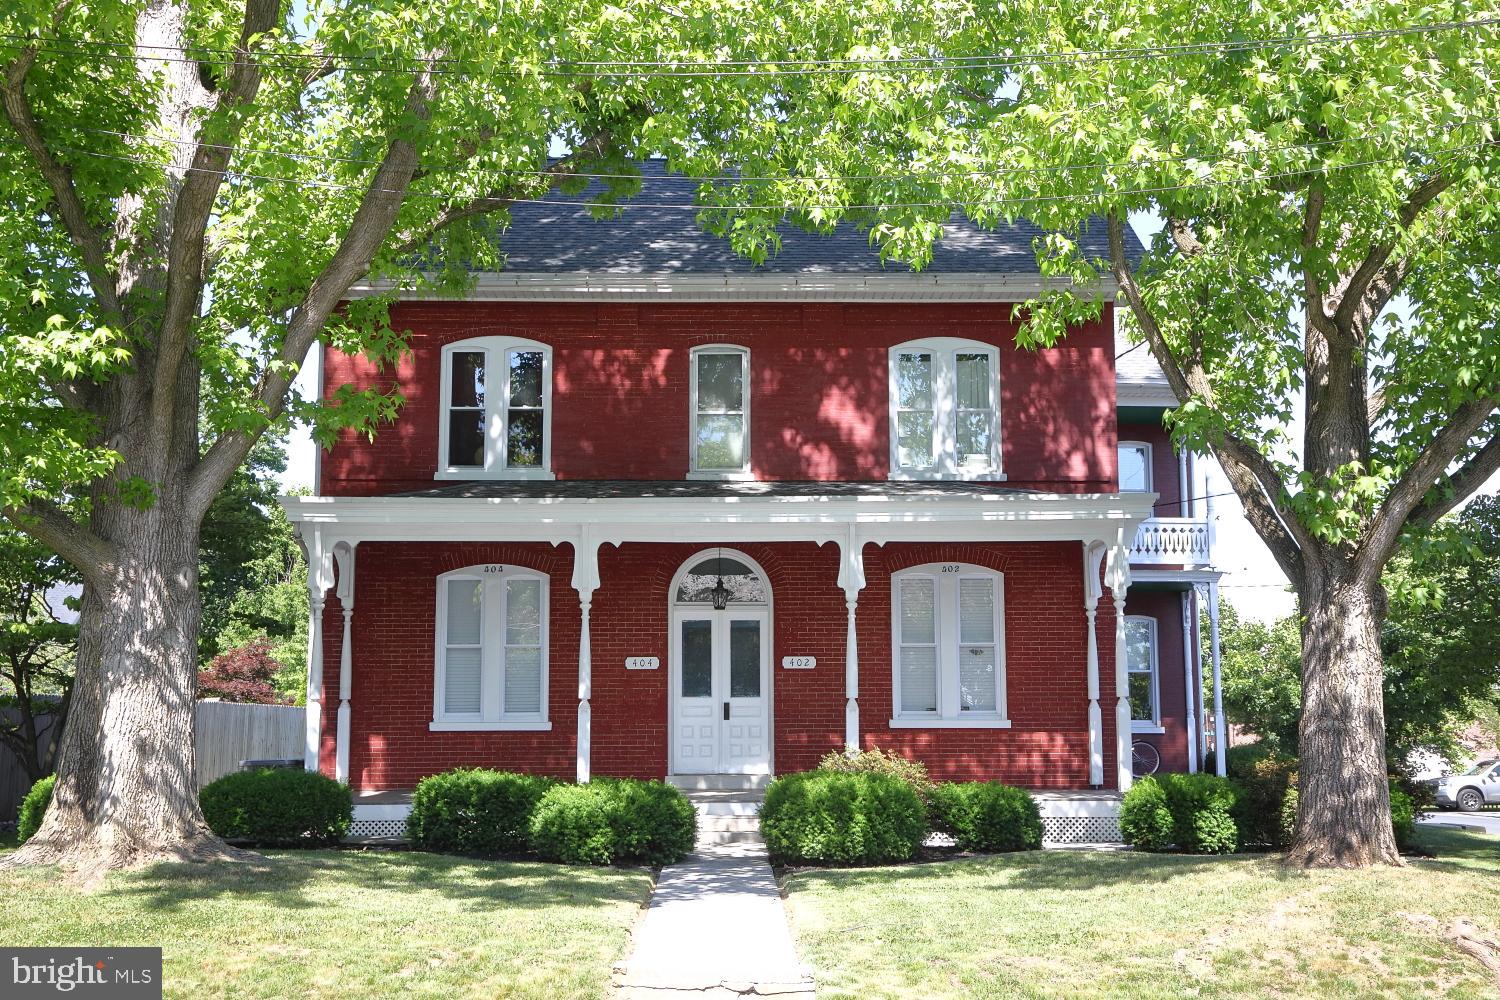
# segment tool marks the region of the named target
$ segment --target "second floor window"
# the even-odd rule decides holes
[[[1120,441],[1118,447],[1119,487],[1121,492],[1150,492],[1152,488],[1152,449],[1150,443],[1130,441]]]
[[[696,348],[692,353],[691,384],[691,454],[690,475],[702,478],[739,478],[749,475],[749,351],[741,347],[715,345]]]
[[[551,478],[550,434],[551,414],[551,351],[547,346],[533,341],[487,336],[448,344],[443,351],[443,389],[438,478]]]
[[[941,337],[935,340],[907,343],[891,349],[889,363],[890,376],[891,478],[972,479],[1001,479],[998,351],[992,345]]]

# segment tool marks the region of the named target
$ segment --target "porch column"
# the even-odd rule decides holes
[[[333,563],[331,550],[325,548],[321,529],[317,527],[305,528],[300,540],[307,562],[307,582],[309,594],[309,631],[307,660],[308,670],[305,712],[304,766],[309,771],[318,771],[323,700],[323,615],[326,592],[333,584]]]
[[[1187,762],[1189,773],[1196,773],[1198,769],[1196,719],[1194,706],[1195,692],[1193,664],[1196,656],[1192,641],[1192,604],[1190,591],[1183,591],[1181,595],[1182,627],[1185,686],[1184,690],[1185,706]]]
[[[349,779],[349,766],[352,671],[352,623],[355,599],[354,577],[355,569],[355,544],[340,542],[334,546],[333,554],[338,570],[336,592],[342,606],[343,622],[340,668],[339,703],[337,714],[335,780],[347,783]]]
[[[1096,619],[1097,606],[1101,593],[1101,567],[1108,548],[1100,542],[1084,542],[1084,604],[1087,632],[1087,674],[1089,751],[1090,763],[1090,784],[1098,788],[1104,784],[1104,758],[1102,712],[1100,704],[1099,658]]]
[[[863,542],[859,537],[855,526],[851,523],[845,538],[840,540],[840,568],[837,586],[844,590],[847,616],[845,671],[846,701],[845,728],[845,751],[854,752],[860,750],[859,704],[859,671],[856,628],[856,616],[859,592],[866,584],[863,560]]]
[[[592,594],[600,584],[597,560],[598,544],[588,526],[584,526],[576,543],[572,584],[580,599],[580,629],[578,663],[578,696],[576,750],[576,779],[580,784],[589,782],[591,774],[591,654],[590,617]]]
[[[1127,640],[1125,614],[1126,597],[1130,582],[1129,555],[1128,543],[1122,531],[1109,549],[1106,570],[1106,581],[1111,590],[1116,614],[1115,627],[1115,678],[1116,700],[1115,712],[1117,755],[1117,789],[1122,792],[1128,790],[1132,783],[1131,737],[1132,733],[1127,664]]]
[[[1221,677],[1221,660],[1219,618],[1219,584],[1214,580],[1209,583],[1210,646],[1212,667],[1214,716],[1214,742],[1216,775],[1226,776],[1226,755],[1228,735],[1228,728],[1223,709]]]

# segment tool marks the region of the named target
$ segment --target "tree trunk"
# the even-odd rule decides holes
[[[6,865],[58,864],[87,875],[166,860],[205,860],[245,856],[225,846],[207,827],[198,804],[194,740],[199,602],[197,587],[197,528],[177,497],[165,489],[155,505],[141,512],[118,506],[95,520],[119,546],[120,560],[106,587],[85,587],[81,614],[76,679],[60,750],[53,800],[36,835],[6,861]]]
[[[1354,582],[1352,570],[1329,576],[1315,570],[1301,589],[1305,613],[1302,635],[1303,700],[1301,717],[1298,816],[1289,862],[1308,867],[1363,867],[1375,864],[1401,865],[1392,827],[1387,774],[1383,704],[1383,661],[1379,641],[1385,610],[1384,594],[1377,585],[1367,588]]]

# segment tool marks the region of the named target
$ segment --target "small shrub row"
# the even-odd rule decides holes
[[[908,860],[916,854],[929,832],[949,833],[962,850],[1011,851],[1040,848],[1042,828],[1038,807],[1028,792],[996,782],[935,783],[922,763],[875,750],[828,754],[814,771],[784,776],[770,783],[761,812],[761,829],[772,857],[781,862],[868,865]]]
[[[690,853],[696,836],[696,812],[681,791],[660,782],[602,778],[585,785],[567,784],[543,777],[479,769],[460,769],[424,778],[415,790],[406,828],[413,845],[423,850],[478,855],[514,854],[529,851],[543,858],[571,864],[606,864],[623,862],[670,864]]]
[[[348,786],[318,773],[297,769],[276,768],[232,773],[207,784],[200,793],[200,802],[206,822],[219,837],[266,846],[291,847],[317,847],[337,844],[347,834],[352,818],[352,794]]]
[[[1291,846],[1298,811],[1297,759],[1266,752],[1245,752],[1228,757],[1230,778],[1202,774],[1163,774],[1137,780],[1124,797],[1121,813],[1122,837],[1128,845],[1147,851],[1179,850],[1190,853],[1227,853],[1246,845],[1280,850]],[[1420,807],[1398,778],[1390,779],[1390,801],[1393,831],[1398,847],[1407,848],[1412,844]]]

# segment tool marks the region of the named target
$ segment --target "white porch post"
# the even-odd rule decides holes
[[[323,700],[323,613],[326,593],[333,582],[333,563],[331,551],[325,548],[321,530],[314,526],[305,527],[301,541],[307,560],[307,581],[309,597],[308,673],[305,712],[304,768],[310,771],[318,771]]]
[[[856,628],[856,616],[859,592],[866,584],[863,560],[863,544],[854,525],[850,524],[846,538],[840,540],[840,569],[837,584],[844,591],[847,614],[846,654],[845,663],[846,708],[845,727],[845,747],[847,751],[858,751],[861,747],[859,716],[859,670]]]
[[[1128,790],[1132,783],[1131,739],[1132,731],[1129,698],[1125,609],[1127,592],[1130,584],[1129,551],[1125,535],[1122,531],[1109,549],[1106,571],[1106,580],[1111,590],[1116,613],[1115,628],[1115,656],[1117,789],[1122,792]]]
[[[1194,672],[1193,667],[1195,652],[1193,647],[1192,608],[1190,591],[1182,591],[1181,597],[1184,674],[1185,721],[1188,772],[1195,774],[1198,770],[1197,739],[1197,724],[1194,707],[1195,697]]]
[[[1226,755],[1228,736],[1228,728],[1223,709],[1221,677],[1221,659],[1219,621],[1219,597],[1217,580],[1208,584],[1209,591],[1210,643],[1212,666],[1214,717],[1214,741],[1216,775],[1226,776]]]
[[[1097,787],[1104,784],[1104,753],[1096,615],[1098,602],[1101,595],[1100,571],[1107,549],[1101,542],[1084,542],[1084,603],[1087,631],[1087,675],[1089,751],[1090,757],[1090,784]]]
[[[581,613],[578,664],[578,693],[576,759],[576,781],[581,784],[590,782],[591,774],[591,655],[590,616],[592,595],[599,585],[599,573],[597,560],[598,544],[590,528],[585,525],[580,530],[580,538],[576,541],[572,585],[579,595]]]
[[[337,593],[342,607],[343,625],[340,666],[339,705],[337,712],[335,779],[347,783],[349,778],[352,670],[352,626],[355,598],[354,578],[355,568],[355,544],[340,542],[334,546],[333,555],[338,568]]]

